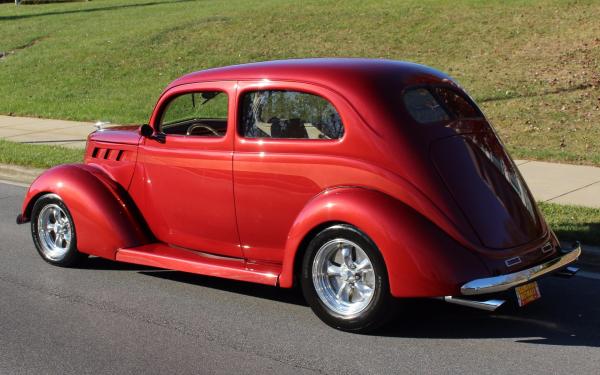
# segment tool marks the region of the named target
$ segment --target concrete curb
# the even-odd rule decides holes
[[[4,164],[0,164],[0,179],[3,180],[28,185],[32,183],[45,169],[30,168],[26,167],[11,165]]]

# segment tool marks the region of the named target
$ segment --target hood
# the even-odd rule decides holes
[[[141,136],[139,133],[139,126],[127,125],[129,126],[118,126],[110,127],[95,131],[91,133],[88,139],[90,141],[102,142],[115,143],[137,145],[139,142]]]

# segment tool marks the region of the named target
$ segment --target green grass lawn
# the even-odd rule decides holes
[[[0,113],[80,120],[109,120],[115,123],[141,123],[147,121],[157,97],[168,82],[190,71],[231,64],[293,57],[350,56],[408,60],[430,65],[452,75],[472,94],[495,125],[515,157],[600,164],[600,1],[422,1],[336,1],[232,0],[226,1],[97,0],[89,2],[17,6],[0,4],[0,53]]]
[[[49,168],[58,164],[83,162],[83,150],[73,149],[57,146],[39,145],[23,144],[0,139],[0,163],[5,164],[11,164],[37,168]]]
[[[561,241],[573,241],[578,240],[585,244],[600,246],[600,209],[538,202],[539,207],[542,211],[547,222]]]

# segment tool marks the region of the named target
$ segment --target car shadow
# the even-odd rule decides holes
[[[600,281],[578,277],[567,279],[549,277],[539,281],[542,299],[522,308],[518,307],[514,301],[509,301],[495,312],[491,313],[460,306],[452,305],[437,300],[412,300],[405,304],[401,319],[396,319],[375,335],[411,338],[453,339],[470,338],[490,339],[509,338],[521,343],[568,346],[579,346],[600,347]]]
[[[128,271],[134,271],[155,270],[159,270],[149,266],[140,265],[129,263],[119,262],[97,257],[90,256],[76,268],[83,269],[95,270]]]
[[[600,347],[600,281],[578,277],[567,279],[550,277],[540,281],[542,299],[522,308],[517,307],[511,300],[494,313],[454,305],[431,299],[416,299],[402,300],[398,317],[371,335],[378,336],[424,339],[510,339],[520,343],[551,345]],[[262,285],[185,273],[176,271],[150,270],[138,272],[144,275],[265,299],[278,303],[289,303],[308,307],[299,289],[283,289]]]
[[[546,304],[544,308],[551,311],[540,312],[538,307],[529,306],[519,311],[516,307],[503,308],[496,312],[490,313],[470,309],[464,307],[447,305],[442,302],[422,300],[418,302],[418,306],[413,306],[403,311],[402,320],[395,320],[373,335],[381,336],[426,339],[512,339],[519,343],[523,343],[566,346],[579,346],[600,347],[600,339],[597,325],[593,324],[589,326],[575,326],[565,325],[559,314],[555,315],[557,307]],[[581,319],[581,317],[572,316],[565,319]]]
[[[266,285],[252,283],[188,273],[176,271],[163,270],[155,269],[157,270],[141,271],[139,273],[145,275],[178,282],[205,287],[269,300],[277,302],[299,305],[304,306],[308,306],[305,301],[299,288],[289,289],[284,289]]]

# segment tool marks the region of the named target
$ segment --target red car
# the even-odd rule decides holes
[[[486,118],[467,94],[448,75],[421,65],[395,61],[360,59],[309,59],[257,63],[211,69],[186,75],[172,82],[160,97],[148,125],[101,129],[89,135],[84,164],[61,165],[44,172],[30,187],[17,222],[31,221],[32,238],[42,258],[52,264],[71,267],[89,255],[120,261],[290,288],[298,283],[312,309],[328,325],[354,332],[372,330],[393,315],[396,300],[408,297],[437,297],[456,303],[493,310],[504,302],[497,293],[516,290],[520,305],[540,297],[535,278],[551,272],[574,273],[577,269],[566,266],[579,258],[580,245],[565,251],[545,221],[524,181]]]

